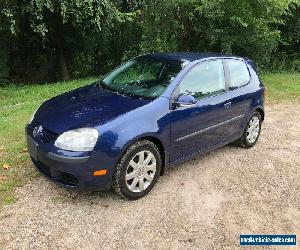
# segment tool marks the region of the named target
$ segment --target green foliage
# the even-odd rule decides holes
[[[0,82],[4,83],[8,78],[13,82],[36,81],[52,81],[80,77],[88,75],[104,73],[122,61],[142,53],[157,51],[207,51],[231,53],[253,58],[258,64],[260,68],[267,70],[284,70],[288,69],[299,70],[299,30],[300,0],[263,0],[259,1],[247,0],[147,0],[119,0],[115,1],[107,0],[38,0],[22,1],[12,0],[8,1],[0,0]]]
[[[26,19],[29,21],[30,27],[37,33],[43,36],[50,32],[53,24],[52,21],[57,23],[61,22],[64,24],[69,24],[76,28],[81,32],[86,31],[90,28],[101,30],[103,26],[110,22],[114,18],[121,18],[122,15],[118,15],[118,12],[112,1],[106,0],[99,1],[97,0],[87,0],[83,1],[75,0],[34,0],[30,1],[22,1],[18,9],[15,2],[6,1],[6,4],[3,10],[4,15],[9,18],[10,28],[12,33],[16,33],[20,27],[21,23]],[[20,19],[19,13],[22,15]]]
[[[289,11],[283,16],[284,20],[283,24],[278,27],[281,33],[281,37],[279,45],[276,50],[276,55],[272,58],[273,60],[269,67],[270,70],[275,71],[283,71],[287,70],[294,72],[300,72],[300,5],[295,3],[289,4]]]
[[[272,52],[276,49],[281,37],[278,27],[283,22],[282,17],[288,10],[288,6],[292,2],[287,0],[283,1],[273,0],[255,2],[251,0],[240,0],[236,1],[226,0],[204,0],[200,1],[192,0],[172,0],[170,1],[151,1],[147,7],[145,12],[141,17],[144,33],[143,32],[142,50],[147,51],[181,50],[186,51],[214,51],[244,55],[255,59],[262,65],[267,64],[270,60]],[[156,15],[157,11],[161,15]]]

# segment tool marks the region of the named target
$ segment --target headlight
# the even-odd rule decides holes
[[[33,113],[29,121],[29,124],[32,123],[33,120],[38,109],[36,109]]]
[[[98,132],[96,129],[92,128],[81,128],[79,129],[71,130],[63,133],[63,134],[59,136],[55,142],[55,146],[59,148],[64,150],[75,151],[84,151],[84,152],[93,150],[98,138]]]

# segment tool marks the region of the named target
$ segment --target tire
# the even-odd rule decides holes
[[[261,130],[262,120],[261,116],[257,111],[253,112],[244,130],[242,137],[238,140],[238,144],[243,147],[246,148],[250,148],[254,146],[257,142],[259,138]],[[259,123],[255,126],[256,128],[255,130],[253,127],[253,132],[256,131],[256,132],[251,139],[251,123],[253,123],[253,121],[257,121]]]
[[[147,140],[143,140],[135,143],[127,149],[125,153],[121,157],[116,167],[113,177],[113,184],[112,186],[115,192],[122,197],[130,200],[134,200],[139,199],[143,197],[149,193],[157,181],[158,177],[159,177],[162,164],[162,158],[158,149],[153,143]]]

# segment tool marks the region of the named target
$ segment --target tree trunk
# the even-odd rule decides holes
[[[64,33],[63,21],[59,11],[57,11],[52,14],[53,28],[52,26],[53,31],[55,51],[55,56],[60,68],[60,75],[62,78],[62,80],[66,81],[70,80],[70,76],[67,65],[65,54]]]
[[[68,70],[66,61],[64,53],[64,50],[61,39],[58,39],[57,44],[57,55],[59,62],[61,71],[62,79],[62,80],[66,81],[70,80],[70,75]]]

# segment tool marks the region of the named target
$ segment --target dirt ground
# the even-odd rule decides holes
[[[17,190],[17,203],[5,207],[0,217],[0,248],[7,249],[163,249],[239,249],[239,234],[297,234],[298,246],[290,249],[300,248],[300,106],[281,104],[268,107],[260,140],[254,148],[247,150],[238,147],[228,146],[195,158],[195,159],[172,168],[166,175],[162,177],[149,195],[137,201],[127,201],[121,199],[111,191],[104,193],[98,192],[86,193],[64,190],[41,177]]]

